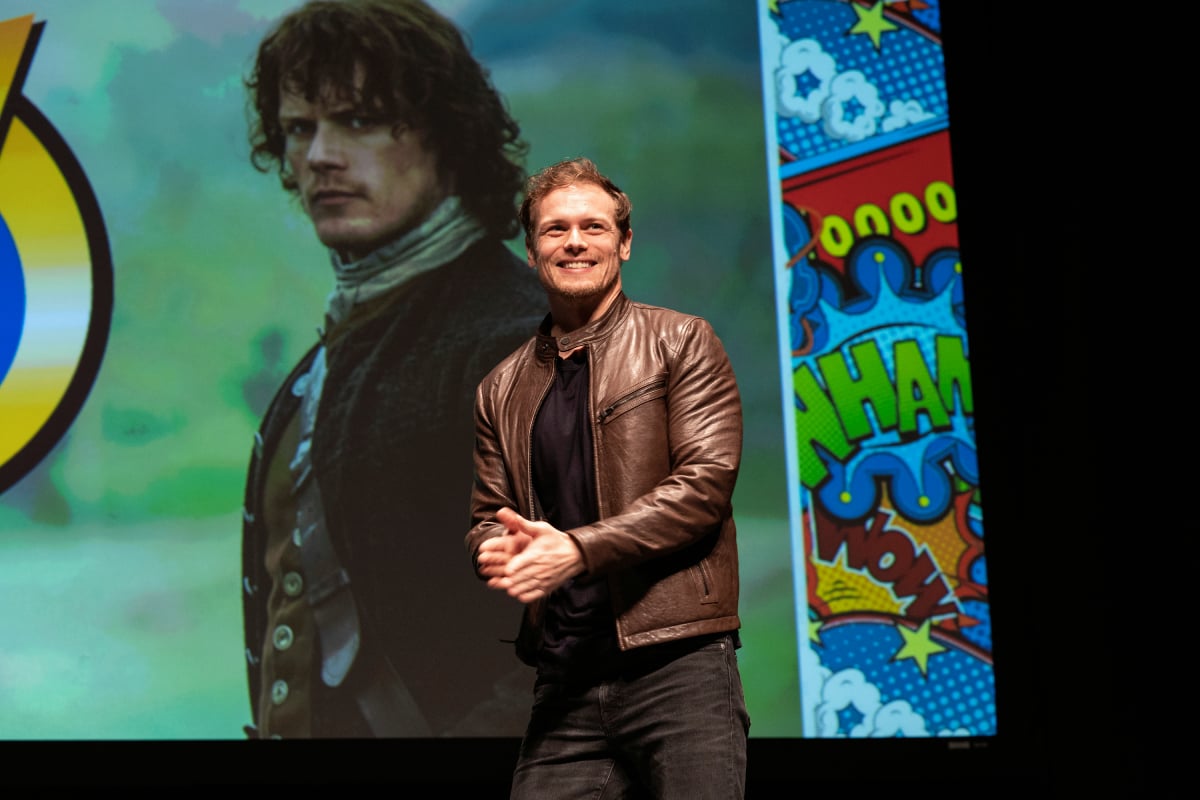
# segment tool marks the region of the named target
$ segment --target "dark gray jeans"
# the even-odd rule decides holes
[[[731,635],[698,644],[687,640],[627,653],[626,664],[618,677],[583,686],[538,680],[531,718],[522,742],[511,791],[512,800],[615,800],[619,798],[644,798],[696,800],[734,800],[744,797],[747,734],[750,725]]]

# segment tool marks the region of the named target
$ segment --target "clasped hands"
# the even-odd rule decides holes
[[[475,556],[479,574],[485,578],[490,588],[502,590],[524,604],[545,597],[568,580],[583,571],[584,564],[581,552],[572,538],[548,523],[530,521],[509,508],[501,508],[495,517],[506,529],[505,534],[484,540]]]

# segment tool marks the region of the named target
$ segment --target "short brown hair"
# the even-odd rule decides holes
[[[543,169],[527,179],[525,186],[525,195],[520,207],[519,216],[521,224],[525,231],[525,241],[527,248],[532,249],[534,244],[533,217],[534,208],[547,195],[556,190],[575,184],[589,183],[600,187],[614,200],[616,222],[622,240],[630,229],[632,204],[627,195],[610,179],[601,173],[590,159],[582,157],[561,161]]]
[[[282,19],[260,44],[252,72],[245,82],[252,109],[250,137],[252,164],[262,172],[278,171],[283,188],[293,193],[298,189],[284,157],[286,137],[278,118],[282,90],[295,91],[312,103],[325,92],[413,127],[435,154],[440,172],[451,179],[465,209],[494,233],[506,239],[518,233],[514,212],[523,177],[527,145],[485,70],[471,54],[462,34],[452,22],[419,0],[313,0]]]

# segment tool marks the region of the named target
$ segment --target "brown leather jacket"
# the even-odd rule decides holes
[[[473,557],[482,541],[505,531],[494,519],[497,509],[508,506],[529,519],[542,519],[532,486],[531,450],[533,419],[552,383],[558,349],[586,348],[590,367],[590,404],[595,453],[599,522],[567,531],[582,551],[586,574],[607,575],[621,650],[738,628],[738,561],[731,498],[740,464],[742,429],[741,403],[734,375],[722,344],[705,319],[631,301],[622,293],[602,319],[556,340],[547,334],[548,326],[502,362],[480,384],[476,399],[476,444],[471,526],[465,542]],[[544,603],[529,604],[523,634],[539,631]],[[528,661],[534,643],[523,638],[517,652]]]

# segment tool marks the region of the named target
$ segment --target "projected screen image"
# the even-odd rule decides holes
[[[741,671],[754,737],[991,736],[996,727],[982,521],[937,3],[876,5],[825,0],[665,2],[431,1],[460,30],[520,129],[527,171],[573,156],[589,156],[632,198],[633,255],[621,272],[629,297],[705,317],[725,345],[739,382],[745,419],[743,461],[733,501],[739,536]],[[297,2],[0,2],[0,638],[0,739],[244,739],[256,705],[287,702],[271,671],[322,634],[262,630],[265,527],[254,486],[297,430],[271,422],[301,408],[335,285],[330,253],[276,172],[253,167],[246,85],[260,41]],[[385,625],[404,646],[386,656],[406,677],[427,725],[398,735],[519,737],[529,712],[533,675],[512,652],[521,606],[476,580],[464,545],[471,484],[470,396],[453,379],[485,369],[444,356],[445,369],[426,370],[399,350],[380,354],[359,391],[381,398],[371,414],[344,412],[341,454],[334,518],[361,521],[373,544],[340,554],[376,603],[360,598],[363,664],[378,656],[369,634]],[[527,310],[490,280],[463,279],[434,304],[416,302],[405,319],[422,321],[421,342],[444,342],[437,320],[470,314],[496,333],[483,353],[494,362],[526,336]],[[496,250],[525,260],[522,236],[511,235]],[[374,421],[405,419],[404,435]]]

